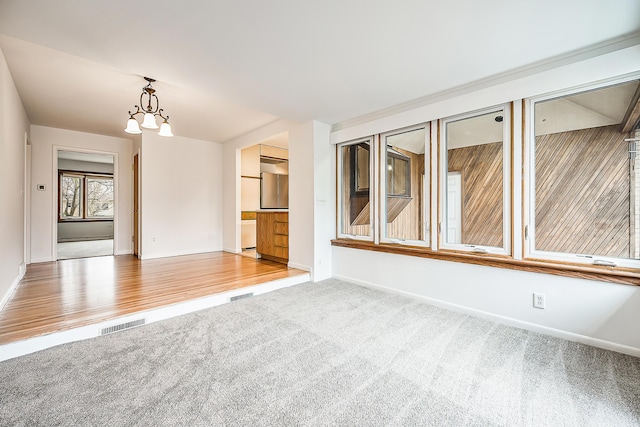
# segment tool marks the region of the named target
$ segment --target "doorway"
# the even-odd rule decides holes
[[[57,185],[58,183],[56,238],[58,260],[113,255],[114,251],[115,190],[114,179],[114,155],[62,150],[57,150]]]

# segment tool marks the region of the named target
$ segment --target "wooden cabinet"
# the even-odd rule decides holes
[[[253,177],[260,178],[260,145],[256,145],[246,148],[242,149],[241,154],[241,176],[248,177]]]
[[[288,212],[257,212],[257,235],[256,250],[260,257],[278,262],[288,263]]]

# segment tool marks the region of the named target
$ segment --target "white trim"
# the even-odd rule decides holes
[[[117,254],[117,250],[119,243],[119,215],[118,211],[119,203],[118,199],[119,195],[119,152],[114,152],[106,151],[64,146],[60,145],[52,145],[53,152],[52,155],[53,164],[52,171],[52,185],[53,189],[52,194],[53,217],[51,251],[51,261],[57,261],[58,227],[59,204],[58,176],[59,172],[58,159],[59,151],[66,151],[95,154],[100,154],[114,157],[113,158],[114,204],[114,208],[113,225],[114,229],[113,246],[113,255]]]
[[[436,120],[431,121],[430,150],[430,201],[430,208],[429,212],[430,218],[428,219],[430,227],[430,248],[435,251],[439,249],[438,237],[439,229],[438,203],[439,197],[438,178],[439,174],[438,149],[438,131],[439,121]]]
[[[30,264],[34,264],[48,262],[55,262],[56,260],[51,257],[45,257],[47,258],[42,258],[32,259]]]
[[[191,255],[204,254],[220,252],[220,249],[203,249],[197,250],[190,250],[174,252],[162,252],[154,254],[150,256],[148,255],[141,256],[140,259],[144,260],[151,259],[167,258],[172,257]]]
[[[31,149],[29,143],[28,134],[25,130],[24,135],[24,167],[23,186],[21,191],[23,199],[23,260],[26,265],[30,262],[30,202],[30,197],[31,193],[30,191]]]
[[[370,232],[373,238],[375,244],[379,244],[381,236],[380,223],[380,202],[379,195],[380,171],[376,166],[380,161],[380,134],[375,134],[372,138],[371,147],[370,166],[370,181],[369,185],[370,191],[370,205],[372,209],[370,212]]]
[[[26,272],[26,265],[24,262],[20,264],[19,269],[18,275],[13,281],[9,287],[7,291],[0,300],[0,311],[2,311],[11,297],[14,293],[18,286],[20,281],[23,279]]]
[[[426,303],[451,310],[459,313],[466,314],[490,320],[509,326],[516,327],[566,340],[580,343],[637,357],[640,357],[640,348],[633,347],[570,332],[519,320],[456,304],[389,287],[347,277],[339,275],[334,275],[333,278],[365,287],[384,291],[420,300]]]
[[[197,299],[132,314],[69,330],[63,331],[6,344],[0,347],[0,361],[3,361],[59,345],[92,338],[99,336],[102,329],[110,326],[144,318],[147,324],[167,319],[228,303],[232,297],[249,293],[258,295],[307,282],[311,279],[307,273],[252,286],[245,287]]]
[[[305,271],[310,272],[312,271],[312,268],[310,266],[293,262],[289,262],[288,265],[288,267]]]
[[[511,192],[513,199],[511,205],[511,212],[513,212],[511,231],[512,235],[510,240],[513,244],[511,251],[513,258],[519,260],[523,260],[523,244],[524,240],[523,231],[523,207],[522,203],[523,199],[523,171],[524,167],[523,162],[523,141],[522,112],[523,100],[515,100],[512,105],[512,112],[513,120],[511,124],[512,132],[512,139],[511,144],[512,150],[511,157],[513,160],[512,180],[513,186]]]

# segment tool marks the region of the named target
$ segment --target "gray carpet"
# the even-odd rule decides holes
[[[59,242],[57,245],[57,259],[60,260],[80,258],[114,255],[114,242],[112,238],[107,240],[95,240],[66,242]]]
[[[441,309],[404,297],[332,280],[300,285],[173,319],[86,341],[66,345],[0,363],[0,425],[143,425],[148,426],[171,425],[335,425],[348,426],[371,425],[526,425],[613,426],[640,425],[640,359],[542,335]]]

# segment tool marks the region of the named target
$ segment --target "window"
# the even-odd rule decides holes
[[[637,227],[640,214],[638,159],[634,148],[627,140],[639,136],[634,128],[638,118],[631,113],[637,107],[638,79],[585,91],[532,99],[528,154],[529,172],[529,204],[527,225],[528,255],[533,257],[599,265],[639,267],[640,234]]]
[[[403,154],[389,146],[387,146],[386,152],[387,160],[386,181],[387,195],[391,197],[411,197],[411,158],[409,155]]]
[[[371,183],[373,158],[372,153],[372,142],[370,138],[338,146],[339,153],[338,172],[340,177],[339,196],[339,207],[340,211],[339,220],[339,234],[355,238],[373,239],[373,208]]]
[[[435,259],[531,271],[637,285],[640,278],[640,82],[640,73],[635,73],[615,80],[501,105],[338,144],[337,160],[338,218],[338,236],[333,245]]]
[[[414,245],[427,245],[429,241],[428,230],[430,184],[428,163],[430,159],[429,152],[429,126],[422,126],[415,128],[391,132],[381,136],[381,152],[385,156],[381,161],[381,176],[385,177],[383,181],[384,185],[381,190],[383,206],[382,213],[382,221],[383,227],[381,240],[396,243],[408,243]]]
[[[443,120],[441,127],[442,136],[441,167],[441,228],[441,248],[484,253],[510,254],[510,119],[510,110],[507,105],[497,108]]]
[[[86,220],[113,219],[114,207],[114,184],[112,176],[93,174],[78,172],[60,171],[59,176],[59,190],[60,194],[59,203],[59,221],[72,220]]]
[[[113,218],[114,202],[113,179],[111,178],[87,176],[86,180],[87,186],[87,215],[86,213],[87,218]]]
[[[79,219],[83,217],[84,208],[83,199],[83,186],[84,176],[67,173],[64,173],[60,175],[60,219]]]

